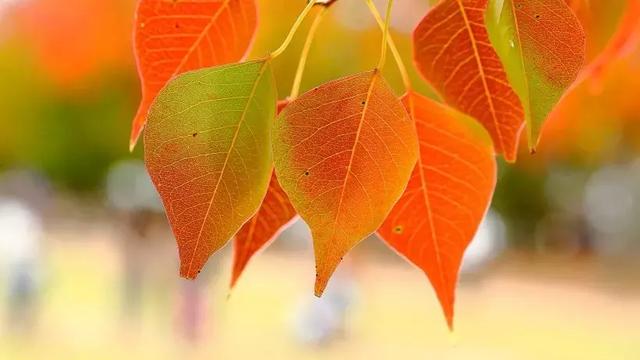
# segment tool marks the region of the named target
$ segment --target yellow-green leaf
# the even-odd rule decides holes
[[[491,41],[502,61],[512,86],[521,99],[525,112],[530,147],[533,151],[539,139],[540,128],[548,115],[577,77],[585,61],[585,33],[579,21],[564,0],[490,0],[486,16],[486,23]]]
[[[181,265],[180,272],[183,277],[195,278],[211,254],[222,247],[258,209],[267,190],[272,170],[271,141],[271,127],[274,119],[277,96],[270,61],[257,61],[204,69],[183,74],[170,81],[157,97],[151,108],[144,137],[146,166],[161,197],[179,247]]]

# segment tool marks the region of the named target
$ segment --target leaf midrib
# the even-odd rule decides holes
[[[374,85],[377,77],[379,73],[378,70],[374,70],[374,73],[371,79],[367,93],[364,107],[363,107],[360,119],[349,162],[343,183],[341,192],[336,212],[336,215],[333,222],[333,230],[330,239],[334,239],[337,231],[337,226],[340,215],[345,193],[346,185],[351,173],[351,168],[353,163],[354,157],[359,140],[362,128],[366,114],[368,110],[371,96],[373,92]]]
[[[204,229],[212,207],[215,198],[221,182],[224,176],[232,150],[234,149],[240,130],[246,118],[246,115],[251,104],[255,96],[256,90],[269,63],[267,60],[262,65],[251,92],[247,100],[247,103],[240,119],[227,153],[224,163],[210,199],[207,210],[203,219],[201,227],[198,233],[198,235],[186,274],[188,277],[191,272],[194,259],[195,259],[202,235]]]
[[[224,0],[223,4],[219,7],[217,11],[213,14],[211,19],[207,25],[203,29],[198,37],[194,42],[180,62],[172,74],[171,77],[178,75],[181,71],[182,67],[186,64],[187,59],[193,54],[193,52],[199,45],[204,38],[205,34],[207,34],[211,27],[217,20],[220,15],[228,6],[231,0]]]
[[[436,257],[436,261],[438,269],[438,273],[442,286],[446,283],[444,276],[444,269],[441,256],[440,255],[440,244],[435,229],[431,205],[429,197],[429,191],[423,164],[422,149],[419,147],[417,154],[418,158],[418,170],[420,175],[420,179],[424,202],[427,209],[427,219],[429,223],[430,231],[434,244]],[[417,122],[415,112],[414,94],[408,93],[410,101],[410,113],[417,127]],[[447,291],[447,301],[450,301]]]
[[[480,75],[487,100],[489,104],[490,110],[492,116],[495,129],[500,143],[500,147],[503,152],[507,151],[504,144],[504,140],[500,130],[500,126],[498,122],[496,111],[493,102],[486,80],[486,75],[484,71],[484,66],[481,61],[479,52],[477,47],[475,35],[473,34],[467,14],[461,0],[456,0],[457,4],[458,4],[467,30],[470,37],[473,50]]]

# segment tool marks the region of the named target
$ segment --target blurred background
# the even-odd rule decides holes
[[[141,145],[132,155],[128,151],[129,128],[141,95],[130,44],[135,0],[7,0],[0,0],[0,359],[44,359],[305,358],[568,359],[640,359],[640,81],[640,49],[635,42],[597,76],[582,83],[567,95],[547,124],[538,153],[531,156],[524,148],[516,165],[500,164],[499,182],[492,208],[466,255],[457,299],[456,332],[450,335],[428,279],[373,237],[356,248],[337,272],[323,300],[313,298],[314,268],[310,237],[305,224],[298,222],[251,262],[233,293],[229,293],[230,247],[212,258],[197,282],[179,280],[176,247],[159,202],[142,163]],[[305,88],[376,65],[381,35],[362,0],[339,0],[332,9],[314,43],[303,84]],[[305,1],[299,0],[261,0],[260,24],[252,56],[262,56],[279,45]],[[590,0],[577,7],[588,33],[589,59],[593,59],[608,43],[624,10],[625,0]],[[411,58],[410,32],[429,7],[427,0],[397,0],[391,28],[408,64]],[[275,66],[281,97],[289,93],[305,29]],[[384,73],[400,95],[403,90],[393,61],[389,61]],[[412,69],[413,79],[422,93],[432,93]]]

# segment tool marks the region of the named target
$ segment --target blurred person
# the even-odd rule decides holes
[[[593,241],[594,249],[598,255],[614,257],[627,257],[637,252],[640,246],[637,240],[640,232],[640,224],[636,221],[637,215],[640,210],[640,165],[640,159],[634,162],[605,166],[594,172],[589,178],[586,184],[583,203],[583,212],[589,227],[593,234]]]
[[[0,270],[5,276],[7,303],[7,325],[12,332],[29,333],[36,324],[38,299],[41,291],[43,281],[42,258],[42,241],[44,237],[43,215],[47,212],[51,197],[51,190],[48,180],[39,173],[35,171],[24,169],[12,169],[4,172],[0,177]]]
[[[2,232],[0,239],[0,263],[2,271],[6,278],[7,313],[6,324],[11,332],[26,333],[31,332],[36,323],[38,294],[41,287],[40,260],[40,244],[43,237],[43,227],[39,215],[23,202],[14,198],[0,198],[0,228]]]
[[[314,296],[310,299],[304,300],[295,314],[294,327],[294,337],[300,344],[315,346],[329,345],[333,341],[345,338],[348,334],[348,325],[349,314],[357,296],[357,291],[353,273],[353,259],[346,257],[331,278],[323,295],[319,298]]]
[[[6,170],[0,177],[0,196],[5,196],[18,199],[40,216],[43,217],[49,208],[52,197],[52,189],[49,180],[41,172],[29,169],[18,169]]]
[[[166,233],[168,241],[171,236],[162,211],[162,204],[141,160],[123,160],[113,165],[107,176],[106,186],[107,200],[110,207],[118,212],[123,220],[121,248],[123,265],[122,310],[129,327],[138,325],[143,311],[143,302],[146,289],[151,288],[150,284],[159,271],[165,270],[171,274],[171,280],[176,278],[174,268],[163,266],[166,262],[160,265],[163,269],[152,269],[154,255],[162,248],[158,243],[159,234],[153,231],[161,220]],[[195,281],[178,279],[178,291],[174,309],[174,326],[180,338],[191,344],[197,343],[202,337],[207,319],[207,310],[210,306],[205,288],[218,271],[219,258],[215,255]]]
[[[357,254],[351,254],[345,257],[332,276],[321,298],[306,294],[300,302],[297,309],[294,313],[293,326],[293,336],[298,343],[310,346],[318,346],[327,345],[336,340],[342,339],[348,335],[349,315],[356,301],[358,293],[355,278],[357,267]],[[303,221],[296,221],[287,231],[283,232],[278,242],[283,245],[298,252],[312,253],[312,242],[310,230]]]
[[[106,183],[106,194],[109,207],[115,210],[123,220],[121,248],[123,269],[122,290],[122,308],[123,314],[130,326],[138,323],[141,316],[145,285],[147,281],[148,253],[156,247],[152,243],[154,237],[151,231],[156,219],[162,211],[160,203],[142,162],[138,160],[123,160],[113,165],[108,173]]]
[[[212,271],[210,269],[213,265],[211,264],[204,268],[196,280],[190,280],[180,279],[180,291],[175,313],[177,326],[175,327],[181,339],[192,345],[198,343],[203,337],[206,322],[209,317],[207,311],[210,307],[205,289],[210,280],[209,276]]]

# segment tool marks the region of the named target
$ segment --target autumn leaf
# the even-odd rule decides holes
[[[519,96],[525,111],[530,149],[534,150],[538,142],[541,126],[566,91],[576,79],[585,61],[586,51],[585,33],[578,19],[564,0],[491,0],[487,14],[487,24],[491,39],[505,67],[510,82]]]
[[[134,147],[146,122],[148,110],[160,89],[173,77],[186,71],[236,62],[244,58],[252,42],[257,24],[257,17],[255,0],[210,0],[188,1],[140,0],[136,13],[134,37],[136,58],[142,86],[142,100],[133,122],[130,140],[130,148]]]
[[[490,137],[480,125],[464,115],[415,93],[411,92],[404,96],[403,102],[415,120],[420,147],[419,157],[406,190],[378,231],[381,237],[398,252],[426,273],[436,292],[450,328],[453,328],[455,290],[460,264],[466,248],[471,241],[490,204],[496,182],[496,164],[493,146]]]
[[[498,55],[490,43],[484,21],[484,14],[487,7],[487,0],[443,0],[428,13],[415,30],[413,37],[414,45],[414,58],[419,71],[435,88],[448,104],[472,116],[482,123],[491,135],[497,152],[503,154],[506,160],[515,162],[520,134],[524,124],[524,114],[520,100],[508,82],[507,77]]]
[[[414,125],[400,102],[393,94],[377,69],[327,83],[304,94],[284,109],[274,126],[274,156],[276,173],[281,184],[295,208],[312,230],[317,272],[315,292],[318,297],[322,294],[331,275],[346,253],[367,236],[375,232],[404,190],[417,157],[417,143]]]
[[[261,60],[251,62],[204,69],[183,74],[170,81],[160,93],[150,109],[149,120],[145,134],[145,160],[150,175],[161,197],[179,247],[181,265],[180,272],[183,277],[195,278],[211,254],[223,246],[258,209],[266,193],[272,171],[271,130],[274,119],[277,96],[270,61]]]
[[[246,223],[242,227],[235,237],[234,244],[234,252],[232,272],[231,287],[234,287],[237,281],[251,258],[256,253],[279,235],[287,226],[293,222],[297,215],[286,194],[280,185],[274,173],[273,174],[265,197],[257,213]],[[278,114],[289,102],[281,100],[278,104]]]
[[[580,73],[577,82],[578,83],[590,78],[596,82],[600,82],[604,71],[610,63],[626,55],[634,50],[640,42],[640,0],[628,0],[627,5],[617,29],[611,38],[604,50]]]

